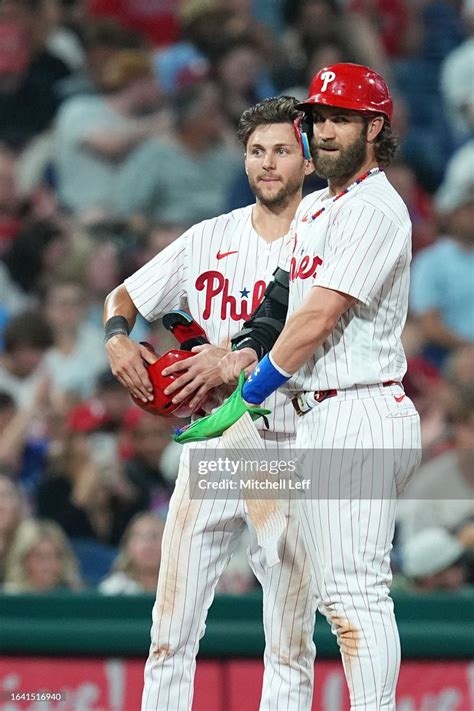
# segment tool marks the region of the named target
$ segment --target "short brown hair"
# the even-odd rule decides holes
[[[4,347],[5,353],[11,355],[18,349],[24,347],[34,348],[43,351],[45,351],[53,345],[54,339],[52,331],[48,322],[38,311],[24,311],[12,318],[8,323],[4,331]]]
[[[101,88],[106,92],[111,93],[120,91],[136,80],[153,76],[153,71],[150,56],[147,51],[139,49],[124,49],[114,54],[105,65],[101,79]]]
[[[261,125],[281,123],[292,123],[301,114],[296,107],[298,102],[294,97],[286,96],[266,98],[244,111],[240,118],[237,130],[237,134],[238,138],[245,147],[251,135],[256,128]]]

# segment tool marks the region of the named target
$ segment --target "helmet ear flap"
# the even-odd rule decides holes
[[[303,112],[298,118],[294,120],[294,126],[295,134],[300,145],[304,158],[309,161],[312,159],[310,148],[310,145],[313,132],[313,126],[309,115]]]

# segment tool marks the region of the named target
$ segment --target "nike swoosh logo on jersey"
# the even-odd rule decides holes
[[[398,403],[403,402],[401,401],[405,398],[405,394],[400,395],[402,396],[394,396],[395,401]]]
[[[238,252],[238,250],[235,251],[223,252],[218,251],[217,255],[216,256],[217,260],[220,260],[224,258],[233,254],[237,254]]]

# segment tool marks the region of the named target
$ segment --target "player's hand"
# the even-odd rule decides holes
[[[236,383],[242,370],[245,371],[245,375],[248,376],[258,363],[258,359],[254,350],[250,348],[243,348],[243,349],[226,354],[219,363],[219,367],[221,378],[221,382],[228,383]]]
[[[173,398],[173,403],[180,403],[193,394],[190,404],[191,408],[197,406],[204,400],[207,393],[212,389],[223,383],[218,365],[224,355],[228,352],[223,348],[209,344],[193,347],[192,352],[196,354],[193,358],[187,359],[169,366],[162,371],[163,375],[183,373],[165,390],[165,394],[170,395],[177,394]]]
[[[158,359],[157,355],[144,345],[135,342],[123,334],[116,334],[105,344],[112,373],[131,395],[145,402],[153,400],[153,389],[144,362],[151,364]]]
[[[243,371],[239,378],[238,384],[236,388],[229,398],[218,408],[209,415],[193,422],[175,431],[174,440],[183,444],[187,442],[202,441],[219,437],[230,427],[234,424],[247,412],[253,420],[271,413],[271,410],[248,404],[242,399],[242,391],[244,384],[245,378]]]

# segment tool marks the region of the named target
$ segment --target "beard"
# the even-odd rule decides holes
[[[321,177],[327,179],[340,179],[349,178],[356,174],[367,159],[366,130],[363,129],[354,142],[345,148],[339,148],[337,157],[322,153],[316,144],[314,137],[311,142],[311,153],[316,174]],[[328,144],[328,148],[337,146]]]
[[[261,204],[267,207],[282,206],[286,205],[291,199],[296,194],[300,191],[303,180],[303,176],[297,176],[299,177],[290,178],[286,184],[281,186],[276,193],[270,193],[265,190],[257,180],[249,180],[249,185],[253,193]]]

